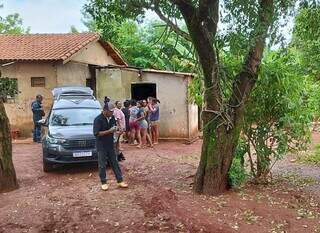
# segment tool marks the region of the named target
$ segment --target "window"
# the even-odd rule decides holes
[[[45,87],[45,77],[31,77],[31,87]]]

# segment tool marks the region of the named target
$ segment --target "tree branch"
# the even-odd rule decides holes
[[[217,20],[214,19],[214,14],[218,15],[219,9],[219,4],[215,3],[219,1],[215,1],[214,0],[215,4],[210,3],[209,5],[214,7],[208,11],[208,16],[202,20],[199,13],[199,8],[197,8],[188,0],[169,0],[177,6],[183,16],[193,43],[198,54],[200,63],[203,71],[204,77],[204,98],[205,108],[209,110],[221,111],[221,106],[222,100],[220,88],[219,83],[218,66],[217,61],[216,51],[213,44],[216,32],[217,26]],[[210,28],[207,26],[210,25]]]
[[[210,33],[210,34],[215,35],[217,30],[217,27],[219,19],[219,10],[218,12],[219,6],[219,0],[200,0],[199,5],[199,12],[198,10],[199,19],[200,21],[205,23],[207,28]]]
[[[260,0],[259,18],[255,29],[254,36],[254,41],[246,57],[245,62],[242,69],[236,78],[233,84],[233,92],[229,102],[231,108],[236,108],[235,115],[238,115],[239,111],[243,111],[244,102],[246,102],[251,91],[255,84],[256,80],[258,76],[258,72],[263,55],[264,48],[268,30],[271,25],[274,13],[274,5],[273,0]]]
[[[191,38],[189,34],[178,27],[177,24],[174,23],[162,13],[160,9],[158,4],[155,4],[155,6],[149,8],[152,10],[158,15],[160,19],[166,23],[172,30],[180,36],[187,40],[187,41],[191,41]],[[158,3],[158,2],[159,1],[155,2]]]

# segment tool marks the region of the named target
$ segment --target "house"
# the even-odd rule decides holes
[[[198,107],[188,102],[189,91],[188,87],[192,79],[193,74],[137,68],[128,66],[117,50],[108,42],[103,41],[97,33],[82,33],[70,34],[41,34],[19,35],[0,35],[0,68],[3,77],[13,78],[17,80],[19,93],[14,99],[9,99],[5,106],[12,128],[19,129],[22,135],[29,136],[32,130],[32,114],[30,106],[36,94],[44,95],[44,107],[47,114],[52,102],[52,88],[60,86],[88,86],[92,88],[97,98],[102,102],[105,96],[109,96],[113,99],[122,101],[126,99],[144,99],[150,96],[156,97],[161,100],[160,123],[160,138],[191,139],[198,136]]]
[[[52,102],[52,95],[51,91],[54,87],[72,85],[89,86],[95,90],[95,71],[94,66],[111,64],[118,65],[127,65],[116,50],[110,43],[102,41],[97,33],[83,33],[73,34],[38,34],[16,35],[0,35],[0,68],[3,77],[13,78],[17,80],[19,93],[15,99],[11,99],[4,105],[12,127],[19,129],[22,135],[30,135],[32,128],[32,113],[30,107],[32,102],[37,94],[44,95],[44,107],[47,114]]]
[[[141,69],[130,67],[122,67],[115,65],[110,65],[106,66],[101,66],[97,68],[97,83],[96,96],[99,100],[103,100],[104,96],[110,96],[114,99],[118,100],[133,99],[139,100],[146,99],[150,96],[158,98],[161,102],[160,107],[160,138],[165,139],[176,139],[191,140],[198,137],[198,107],[188,101],[189,97],[189,86],[192,80],[193,75],[189,73],[167,71],[148,69]]]

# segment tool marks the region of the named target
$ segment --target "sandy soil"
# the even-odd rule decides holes
[[[0,232],[118,232],[207,232],[214,233],[243,232],[247,233],[282,232],[320,232],[319,214],[320,210],[319,204],[307,191],[293,186],[285,180],[277,180],[270,186],[248,186],[229,191],[225,194],[217,197],[209,197],[201,195],[194,195],[191,190],[192,178],[198,162],[201,142],[199,141],[191,145],[170,142],[162,143],[154,149],[139,150],[134,148],[126,147],[125,155],[128,159],[121,164],[126,179],[131,187],[127,190],[117,189],[112,172],[108,170],[111,186],[109,191],[105,192],[101,191],[98,179],[96,165],[74,166],[64,166],[52,173],[46,173],[42,172],[41,145],[32,143],[22,144],[14,144],[13,148],[14,156],[14,162],[20,186],[18,190],[0,194]]]

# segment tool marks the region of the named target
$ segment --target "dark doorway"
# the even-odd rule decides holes
[[[91,88],[93,91],[95,97],[96,95],[96,66],[89,64],[89,68],[90,78],[88,79],[86,79],[86,86]]]
[[[136,84],[131,84],[131,95],[132,99],[139,100],[145,100],[149,97],[152,97],[157,98],[156,91],[156,84],[150,83],[140,83]]]

